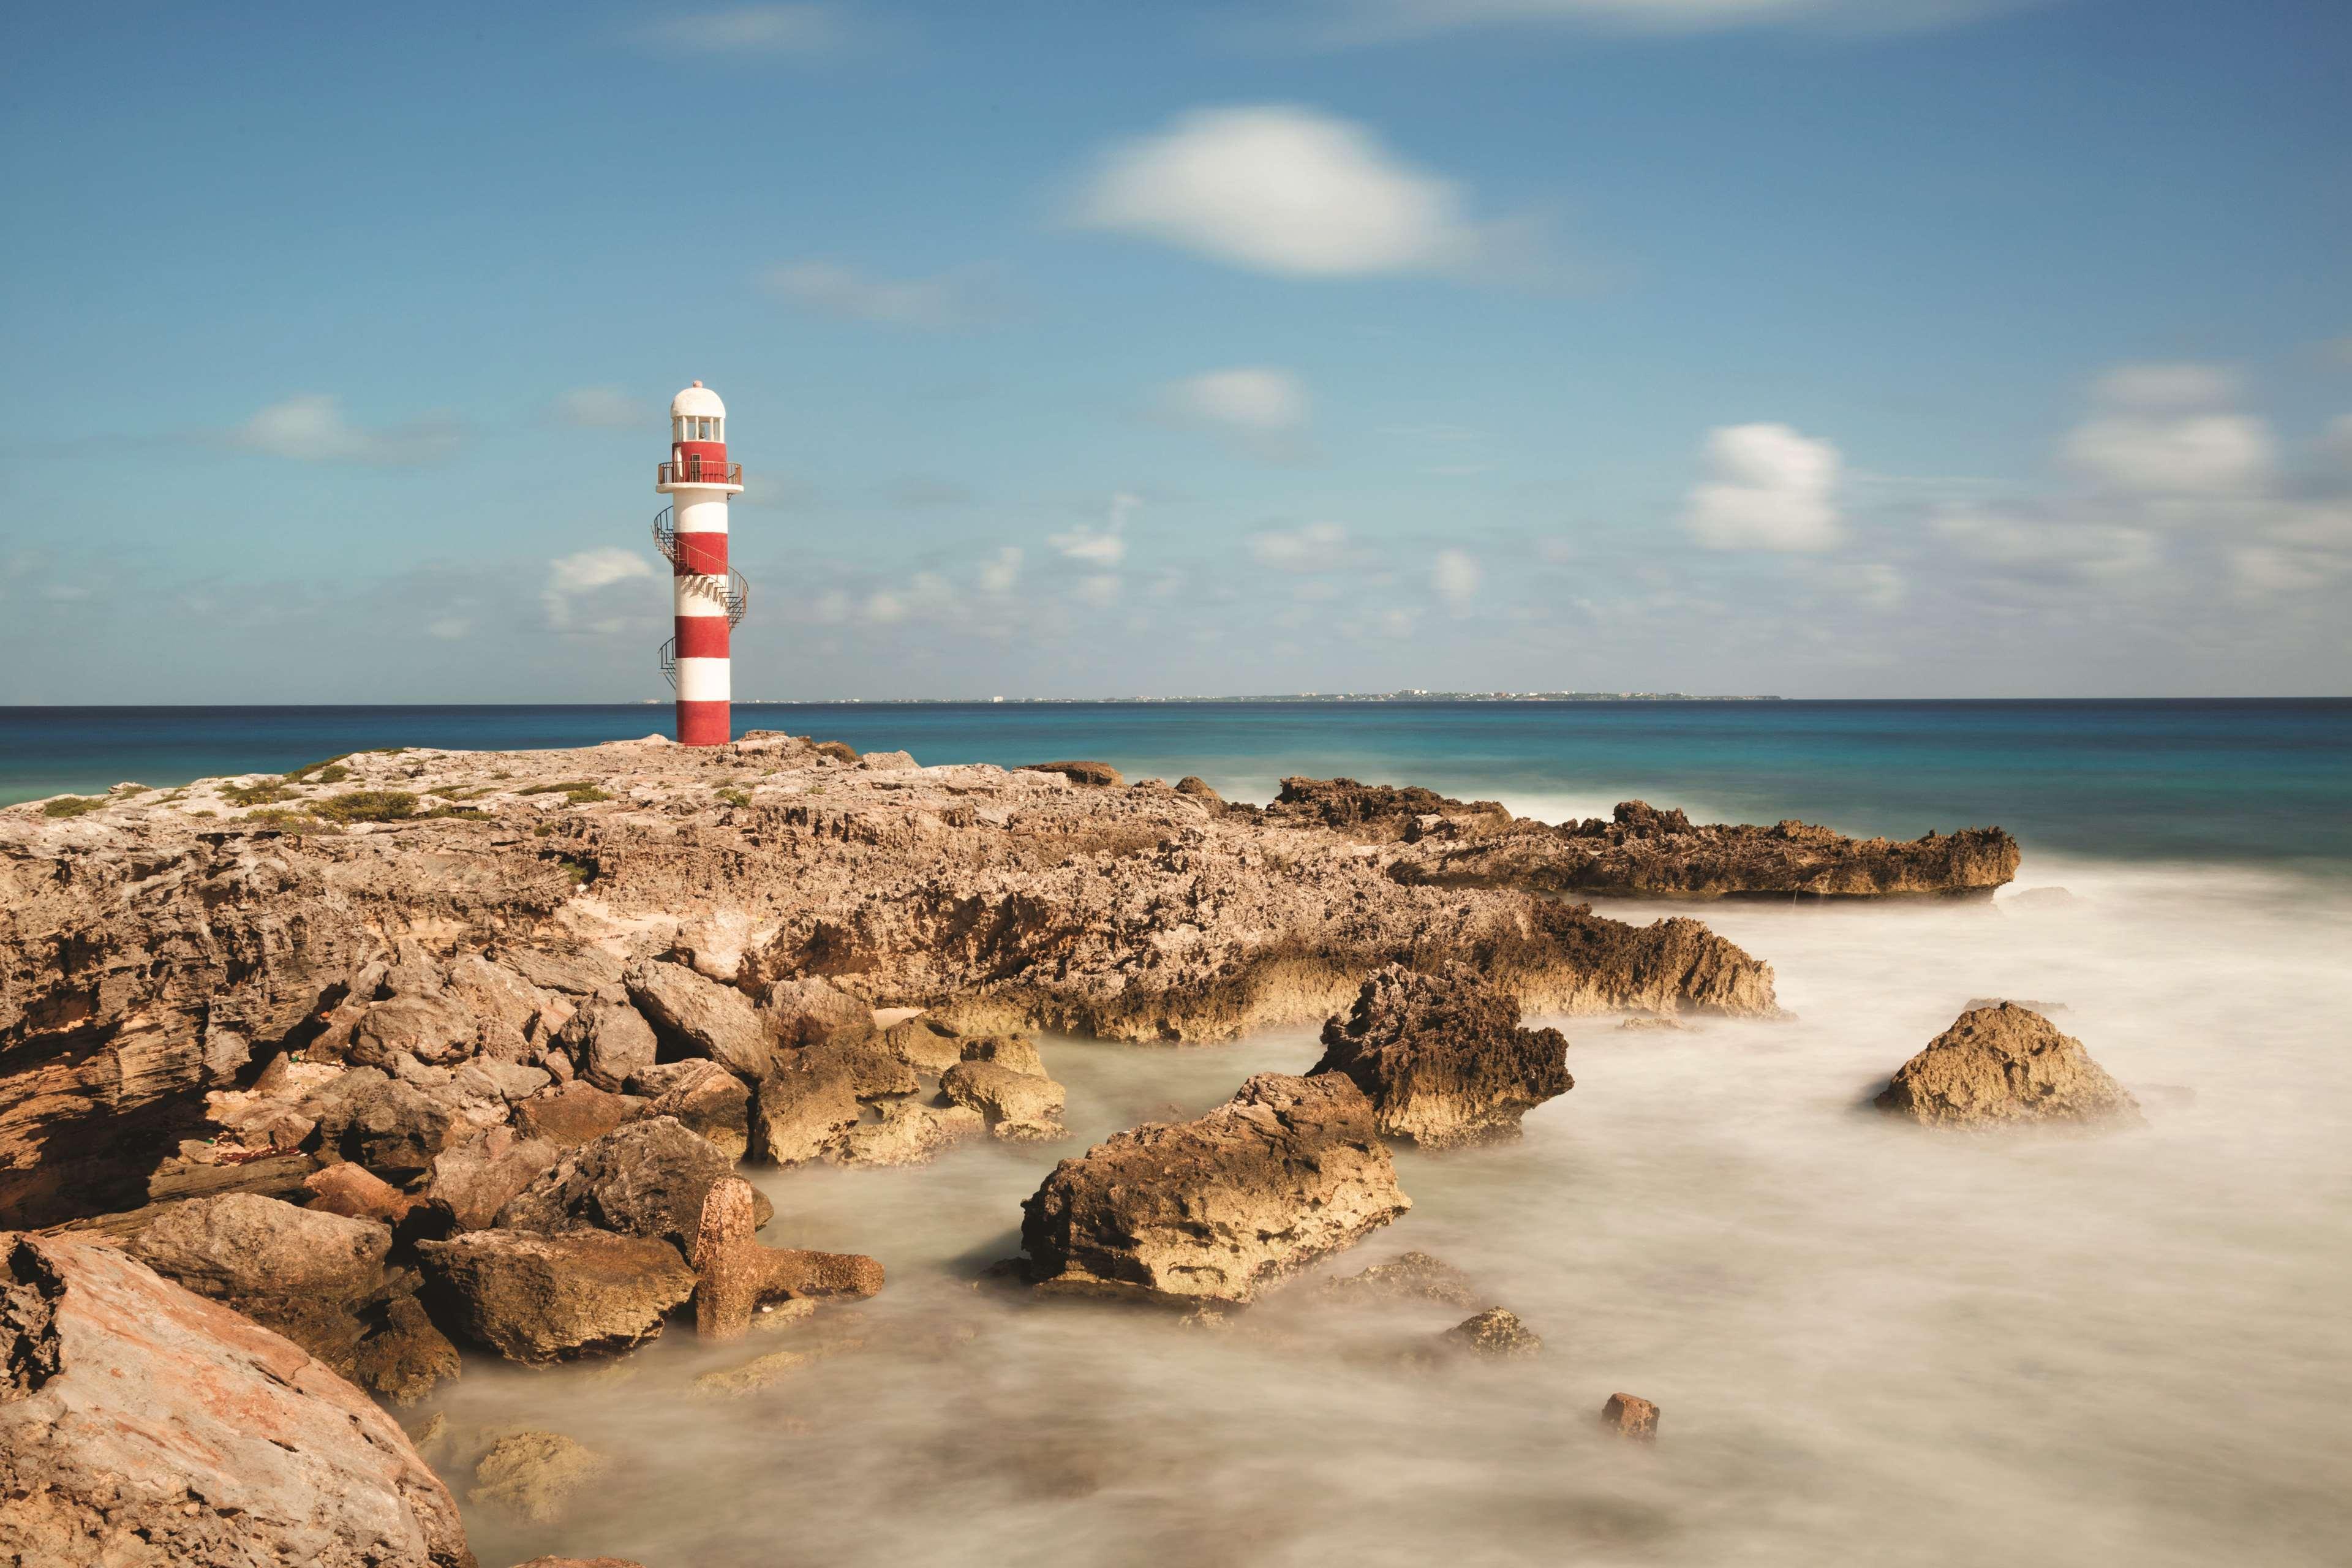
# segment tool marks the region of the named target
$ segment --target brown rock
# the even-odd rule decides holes
[[[1477,1299],[1467,1277],[1459,1270],[1427,1253],[1414,1250],[1348,1277],[1335,1277],[1325,1281],[1322,1289],[1331,1295],[1391,1300],[1425,1300],[1451,1306],[1471,1307]]]
[[[754,1238],[754,1194],[749,1183],[737,1176],[714,1184],[707,1194],[691,1257],[698,1280],[695,1295],[697,1332],[704,1340],[723,1341],[737,1338],[748,1331],[765,1273],[758,1255],[762,1251]]]
[[[844,1031],[819,1042],[801,1048],[803,1058],[812,1061],[830,1059],[838,1061],[848,1072],[856,1097],[864,1100],[915,1093],[920,1086],[916,1069],[869,1026],[861,1031]]]
[[[714,1146],[670,1117],[628,1124],[565,1154],[499,1212],[499,1226],[504,1229],[551,1233],[590,1228],[662,1239],[686,1256],[692,1249],[709,1190],[731,1175],[732,1163]],[[772,1208],[754,1194],[760,1224],[772,1217]]]
[[[659,1043],[651,1026],[635,1008],[619,1001],[590,1001],[572,1030],[580,1041],[580,1075],[599,1089],[619,1091],[630,1078],[655,1065]]]
[[[357,1347],[354,1358],[356,1381],[401,1406],[412,1405],[441,1384],[460,1376],[463,1362],[454,1344],[437,1329],[414,1296],[399,1296],[385,1305],[383,1324]]]
[[[1524,1111],[1574,1087],[1563,1063],[1569,1042],[1554,1028],[1531,1031],[1519,1027],[1517,1004],[1462,964],[1449,964],[1433,975],[1390,964],[1366,981],[1349,1016],[1328,1019],[1321,1035],[1325,1053],[1309,1074],[1345,1073],[1370,1098],[1382,1135],[1410,1139],[1427,1148],[1445,1148],[1518,1135]]]
[[[1655,1441],[1660,1408],[1650,1401],[1619,1392],[1611,1395],[1602,1408],[1600,1418],[1604,1426],[1622,1436],[1639,1441]]]
[[[301,1184],[312,1195],[305,1205],[307,1208],[346,1217],[373,1221],[396,1228],[421,1200],[400,1190],[356,1163],[345,1162],[312,1173]]]
[[[635,1561],[608,1556],[587,1559],[570,1557],[541,1556],[515,1565],[514,1568],[645,1568]]]
[[[644,1100],[609,1092],[584,1080],[578,1080],[545,1090],[520,1102],[515,1109],[515,1124],[527,1138],[542,1139],[562,1148],[577,1147],[607,1134],[646,1110]]]
[[[1023,1238],[1033,1280],[1061,1287],[1179,1301],[1205,1298],[1246,1302],[1267,1281],[1347,1246],[1410,1207],[1376,1128],[1371,1104],[1350,1080],[1338,1075],[1303,1079],[1265,1073],[1249,1079],[1231,1100],[1190,1123],[1149,1125],[1118,1134],[1076,1159],[1062,1161],[1024,1206]]]
[[[346,1304],[365,1300],[382,1289],[392,1232],[382,1223],[348,1217],[254,1194],[239,1194],[189,1201],[171,1210],[131,1239],[126,1249],[138,1260],[184,1288],[215,1300],[233,1301],[283,1296]]]
[[[436,1157],[420,1197],[444,1218],[443,1229],[475,1230],[491,1227],[499,1210],[554,1164],[562,1152],[553,1142],[518,1136],[510,1128],[492,1129]]]
[[[763,1300],[777,1297],[820,1299],[863,1299],[877,1294],[885,1283],[885,1268],[876,1259],[862,1255],[828,1253],[799,1249],[761,1248],[761,1259],[766,1271],[760,1293]]]
[[[1173,787],[1177,793],[1195,799],[1213,809],[1220,808],[1225,804],[1219,793],[1200,777],[1187,774],[1179,779]]]
[[[885,1043],[915,1068],[938,1075],[962,1059],[970,1042],[953,1029],[926,1016],[903,1020],[882,1033]]]
[[[795,1051],[784,1053],[756,1089],[751,1110],[751,1147],[754,1157],[786,1166],[812,1162],[840,1147],[842,1140],[858,1121],[861,1112],[853,1073],[840,1058]]]
[[[1014,1070],[990,1060],[964,1060],[946,1070],[940,1088],[952,1103],[978,1111],[985,1118],[993,1135],[1001,1140],[1024,1142],[1048,1141],[1067,1135],[1060,1119],[1067,1098],[1063,1086],[1045,1077]]]
[[[769,1036],[750,999],[740,992],[710,980],[680,963],[653,963],[632,966],[625,978],[630,998],[660,1035],[668,1036],[686,1053],[707,1057],[745,1078],[755,1078],[764,1071],[772,1054]]]
[[[1024,1035],[986,1037],[960,1040],[960,1059],[969,1062],[990,1062],[1015,1072],[1050,1079],[1034,1039]],[[931,1070],[945,1071],[946,1067]]]
[[[1540,1353],[1543,1342],[1513,1313],[1500,1307],[1492,1307],[1445,1331],[1444,1341],[1452,1348],[1487,1357],[1528,1357]]]
[[[742,1080],[709,1060],[697,1058],[663,1066],[634,1080],[655,1095],[644,1112],[648,1117],[673,1116],[690,1130],[708,1140],[731,1160],[745,1156],[749,1144],[751,1090]]]
[[[903,1166],[928,1163],[954,1144],[982,1134],[985,1129],[984,1118],[977,1111],[960,1105],[936,1106],[903,1100],[884,1103],[878,1121],[862,1121],[847,1130],[831,1153],[831,1158],[851,1165]]]
[[[1956,1023],[1902,1067],[1875,1101],[1879,1108],[1929,1125],[1970,1128],[2028,1123],[2139,1122],[2139,1104],[2091,1058],[2079,1041],[2061,1033],[2042,1016],[2011,1003],[1962,1014]]]
[[[604,1479],[613,1468],[611,1458],[562,1434],[528,1429],[503,1436],[477,1462],[469,1500],[478,1505],[494,1507],[527,1522],[548,1525],[559,1521],[575,1493]]]
[[[1118,771],[1107,763],[1094,761],[1062,761],[1023,765],[1015,771],[1037,772],[1059,774],[1083,786],[1116,788],[1123,786],[1124,781]]]
[[[111,1568],[253,1568],[259,1563],[374,1564],[381,1568],[475,1568],[455,1504],[395,1423],[363,1394],[283,1338],[173,1285],[120,1252],[58,1238],[0,1238],[0,1561],[30,1564],[107,1563]]]
[[[837,989],[818,976],[781,979],[770,986],[761,1002],[770,1026],[782,1044],[808,1046],[843,1030],[872,1027],[873,1014],[867,1003]]]
[[[443,1301],[443,1316],[468,1336],[518,1363],[541,1364],[625,1351],[660,1335],[665,1315],[691,1298],[696,1279],[675,1247],[665,1242],[587,1229],[550,1236],[494,1228],[467,1233],[444,1241],[419,1243],[418,1251],[427,1276]]]

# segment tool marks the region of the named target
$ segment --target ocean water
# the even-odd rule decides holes
[[[1135,773],[1197,773],[1249,799],[1291,771],[1419,783],[1565,816],[1634,795],[1713,816],[1805,818],[1890,834],[1998,821],[2025,845],[2020,881],[1990,903],[1601,905],[1622,919],[1693,912],[1773,966],[1790,1019],[1626,1034],[1609,1016],[1563,1019],[1576,1089],[1532,1112],[1515,1144],[1397,1159],[1412,1210],[1321,1270],[1345,1273],[1412,1247],[1447,1258],[1545,1339],[1533,1361],[1430,1368],[1411,1354],[1467,1310],[1335,1301],[1304,1278],[1223,1329],[1094,1304],[1036,1304],[984,1286],[980,1270],[1016,1249],[1020,1204],[1055,1161],[1137,1121],[1213,1105],[1252,1071],[1304,1068],[1318,1054],[1311,1029],[1192,1048],[1041,1040],[1071,1100],[1066,1143],[966,1146],[921,1170],[751,1172],[777,1206],[768,1242],[873,1253],[890,1271],[882,1296],[717,1349],[680,1331],[614,1364],[530,1373],[483,1358],[410,1422],[446,1417],[427,1455],[451,1481],[484,1563],[613,1552],[659,1568],[958,1563],[1022,1565],[1724,1565],[2341,1564],[2352,1534],[2352,1077],[2344,1068],[2352,998],[2352,705],[2338,702],[1382,708],[1260,706],[748,710],[740,721],[908,749],[923,761],[1103,757]],[[56,713],[0,716],[5,787],[79,787],[299,763],[363,743],[565,743],[656,729],[659,710],[338,710],[142,721],[104,752],[75,752]],[[1889,1073],[1980,994],[2034,999],[2144,1102],[2147,1125],[2093,1135],[1949,1136],[1890,1123],[1864,1107]],[[560,1431],[601,1454],[608,1468],[546,1521],[469,1497],[472,1462],[501,1431]],[[1654,1447],[1606,1438],[1594,1415],[1619,1390],[1661,1405]],[[758,1393],[725,1398],[694,1380],[787,1349],[804,1352]]]

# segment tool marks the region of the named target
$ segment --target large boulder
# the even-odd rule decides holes
[[[757,1078],[765,1070],[772,1054],[771,1037],[751,1001],[740,991],[711,980],[681,963],[656,962],[633,965],[625,976],[629,997],[660,1034],[667,1037],[686,1054],[705,1056],[745,1078]]]
[[[0,1237],[0,1562],[26,1564],[106,1564],[110,1568],[250,1568],[286,1563],[339,1568],[475,1568],[455,1503],[397,1425],[362,1393],[287,1340],[180,1288],[119,1251],[59,1238]]]
[[[694,1058],[650,1068],[632,1079],[632,1087],[652,1098],[645,1111],[648,1117],[671,1116],[707,1140],[733,1160],[744,1157],[749,1148],[751,1090],[744,1081],[709,1059]]]
[[[515,1106],[515,1125],[528,1136],[542,1139],[564,1148],[577,1147],[604,1135],[646,1112],[647,1104],[640,1098],[610,1092],[584,1080],[574,1080],[528,1098]]]
[[[613,1091],[622,1089],[627,1079],[655,1065],[659,1043],[651,1026],[635,1008],[621,1002],[590,1001],[571,1027],[571,1037],[577,1037],[582,1076],[596,1087]]]
[[[520,1136],[510,1128],[493,1128],[435,1157],[421,1198],[439,1216],[443,1231],[479,1230],[492,1226],[500,1209],[553,1165],[562,1152],[554,1142]]]
[[[1953,1025],[1900,1068],[1874,1101],[1880,1109],[1927,1125],[1969,1128],[2032,1123],[2139,1122],[2141,1116],[2137,1101],[2092,1059],[2079,1041],[2060,1032],[2042,1015],[2011,1003],[1964,1012]]]
[[[185,1289],[222,1301],[292,1297],[349,1303],[365,1300],[382,1289],[392,1232],[385,1224],[294,1205],[281,1200],[250,1194],[234,1194],[181,1203],[131,1238],[126,1248],[133,1257]]]
[[[625,1351],[660,1335],[667,1314],[691,1299],[696,1278],[676,1247],[666,1242],[588,1229],[549,1235],[492,1228],[418,1245],[421,1262],[442,1303],[442,1315],[468,1337],[520,1363],[543,1364]]]
[[[1025,1205],[1022,1237],[1032,1280],[1058,1288],[1164,1300],[1251,1300],[1262,1285],[1351,1243],[1409,1208],[1367,1097],[1344,1075],[1307,1078],[1265,1073],[1250,1079],[1231,1100],[1191,1122],[1147,1125],[1117,1135],[1056,1167]]]
[[[1574,1087],[1564,1064],[1568,1042],[1557,1029],[1528,1030],[1519,1026],[1517,1003],[1460,963],[1426,974],[1391,963],[1366,979],[1349,1016],[1328,1019],[1320,1037],[1326,1052],[1309,1074],[1340,1073],[1353,1080],[1371,1099],[1381,1133],[1436,1149],[1518,1135],[1524,1111]]]
[[[732,1162],[716,1147],[673,1118],[663,1117],[624,1126],[561,1156],[555,1164],[502,1207],[497,1223],[505,1229],[549,1233],[597,1228],[667,1241],[684,1257],[691,1250],[710,1187],[732,1175]],[[760,1225],[772,1216],[772,1206],[761,1196],[755,1203]]]
[[[762,1005],[775,1037],[786,1045],[809,1045],[842,1031],[872,1027],[873,1015],[868,1004],[836,988],[819,976],[782,979],[769,987]]]
[[[951,1102],[982,1113],[994,1137],[1018,1142],[1051,1141],[1066,1135],[1061,1119],[1067,1097],[1062,1085],[1040,1074],[1019,1071],[988,1059],[967,1059],[949,1068],[942,1077],[941,1089]]]
[[[839,1148],[843,1139],[858,1122],[862,1110],[856,1093],[856,1076],[845,1059],[832,1054],[803,1050],[782,1052],[772,1071],[761,1080],[751,1106],[751,1151],[755,1157],[782,1166],[813,1162]]]

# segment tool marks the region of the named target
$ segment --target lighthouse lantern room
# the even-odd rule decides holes
[[[730,633],[748,607],[748,583],[729,565],[728,498],[742,489],[740,465],[728,462],[725,435],[726,410],[719,396],[698,381],[677,394],[671,405],[671,458],[658,467],[656,491],[674,498],[654,521],[656,547],[672,563],[675,635],[662,648],[661,666],[677,691],[677,740],[684,745],[724,745],[731,741]]]

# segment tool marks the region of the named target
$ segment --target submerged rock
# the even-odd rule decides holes
[[[535,1365],[625,1351],[660,1335],[665,1316],[691,1298],[696,1278],[676,1247],[666,1242],[588,1229],[547,1235],[493,1228],[418,1245],[421,1262],[443,1301],[444,1320],[510,1360]]]
[[[1638,1441],[1655,1441],[1659,1417],[1659,1407],[1648,1400],[1622,1393],[1611,1394],[1599,1415],[1603,1426],[1621,1436]]]
[[[0,1236],[0,1560],[28,1564],[107,1563],[110,1568],[252,1568],[261,1563],[373,1564],[377,1568],[476,1568],[455,1503],[395,1423],[366,1396],[289,1341],[167,1281],[121,1252],[60,1239]]]
[[[1328,1019],[1321,1034],[1324,1054],[1309,1074],[1344,1073],[1370,1098],[1381,1133],[1438,1149],[1518,1135],[1524,1111],[1574,1087],[1564,1065],[1568,1041],[1555,1029],[1527,1030],[1518,1026],[1518,1005],[1465,966],[1451,963],[1434,974],[1388,965],[1366,981],[1349,1016]]]
[[[993,1136],[1001,1140],[1022,1142],[1049,1141],[1067,1135],[1060,1121],[1067,1095],[1063,1086],[1044,1076],[1013,1069],[992,1060],[965,1060],[947,1069],[941,1080],[942,1090],[951,1101],[982,1114]]]
[[[2015,1004],[2003,1004],[1962,1014],[1956,1023],[1900,1068],[1874,1103],[1881,1109],[1928,1125],[1969,1128],[2031,1123],[2138,1122],[2141,1117],[2137,1101],[2093,1060],[2078,1040],[2059,1032],[2045,1017]]]
[[[1062,1161],[1025,1205],[1022,1236],[1033,1281],[1053,1287],[1180,1302],[1206,1299],[1247,1302],[1266,1282],[1350,1244],[1410,1207],[1363,1091],[1345,1077],[1303,1078],[1265,1073],[1250,1079],[1230,1101],[1187,1123],[1146,1125],[1114,1136],[1078,1158]]]
[[[1466,1274],[1430,1254],[1414,1250],[1352,1275],[1328,1279],[1321,1287],[1328,1295],[1380,1300],[1424,1300],[1450,1306],[1469,1307],[1478,1300]]]
[[[1445,1331],[1442,1339],[1450,1348],[1488,1357],[1527,1357],[1540,1353],[1543,1341],[1511,1311],[1494,1306]]]
[[[954,1144],[982,1134],[986,1124],[981,1112],[961,1105],[936,1106],[905,1099],[883,1104],[879,1121],[859,1122],[844,1132],[832,1156],[845,1165],[904,1166],[928,1163]]]
[[[614,1467],[610,1458],[566,1436],[548,1431],[526,1430],[503,1436],[477,1463],[469,1498],[474,1503],[496,1507],[525,1521],[541,1525],[559,1521],[575,1493],[603,1479]]]

